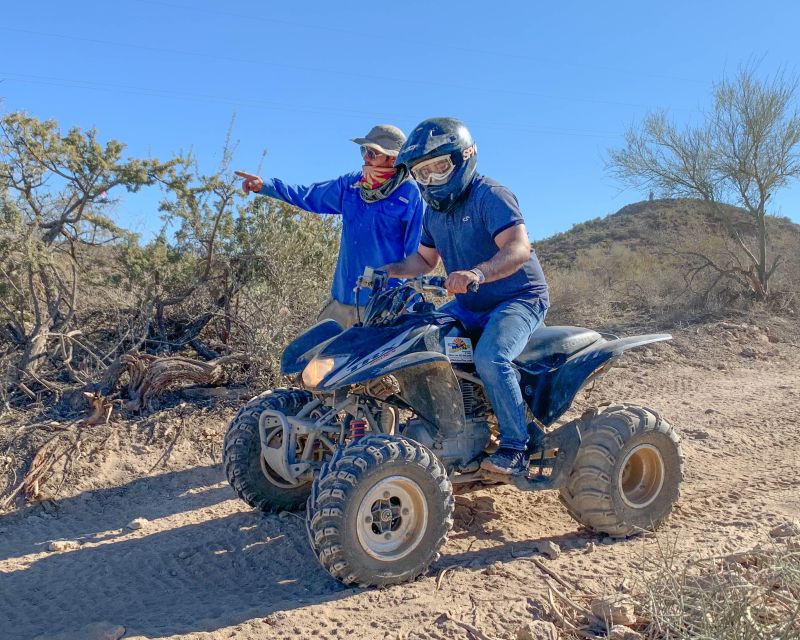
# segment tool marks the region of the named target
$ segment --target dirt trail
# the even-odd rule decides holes
[[[136,426],[121,428],[119,440],[102,461],[96,461],[73,496],[0,517],[0,638],[91,638],[89,625],[100,622],[125,629],[125,638],[465,638],[466,632],[442,613],[475,626],[493,638],[513,638],[523,624],[540,614],[547,588],[534,557],[574,585],[573,595],[611,593],[640,573],[643,553],[656,553],[659,544],[677,542],[679,556],[720,554],[766,542],[771,527],[800,514],[800,349],[784,339],[771,343],[765,333],[752,328],[739,330],[716,325],[679,333],[675,341],[629,357],[624,368],[615,369],[577,409],[605,400],[638,402],[659,409],[681,432],[688,465],[683,494],[673,514],[657,537],[614,542],[581,531],[559,503],[555,492],[524,494],[506,486],[458,496],[455,527],[441,557],[428,575],[414,583],[381,590],[349,589],[331,579],[317,564],[309,551],[302,519],[294,514],[263,516],[236,500],[211,456],[198,453],[196,434],[213,431],[218,442],[230,414],[190,418],[186,433],[158,474],[135,478],[164,452],[130,436]],[[562,549],[556,560],[533,554],[538,542],[553,541]],[[51,540],[77,541],[77,548],[59,552],[47,550]],[[126,527],[135,517],[148,520],[140,530]]]

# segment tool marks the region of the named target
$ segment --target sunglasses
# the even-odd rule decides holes
[[[362,157],[366,159],[373,160],[379,157],[387,155],[375,150],[374,148],[365,145],[361,145],[360,150]]]

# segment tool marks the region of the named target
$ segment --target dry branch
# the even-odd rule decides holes
[[[186,381],[196,384],[216,384],[222,380],[224,372],[222,364],[243,358],[237,354],[224,356],[208,362],[177,356],[162,357],[138,353],[130,353],[122,357],[121,361],[127,365],[130,378],[128,389],[129,401],[125,404],[126,408],[136,410],[146,406],[151,399],[177,383]]]
[[[471,635],[478,640],[494,640],[476,627],[455,617],[451,613],[447,612],[443,614],[444,619],[449,620],[465,629]]]

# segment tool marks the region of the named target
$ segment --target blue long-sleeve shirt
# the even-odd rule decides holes
[[[417,185],[413,180],[407,180],[399,186],[385,199],[371,203],[364,202],[360,195],[361,172],[354,172],[329,181],[303,186],[289,185],[278,179],[265,179],[260,194],[273,197],[313,213],[342,215],[342,235],[339,254],[331,291],[332,298],[344,304],[355,305],[356,301],[354,289],[357,280],[366,266],[377,267],[400,260],[418,250],[424,206]],[[360,290],[358,304],[366,304],[369,294],[369,290]]]

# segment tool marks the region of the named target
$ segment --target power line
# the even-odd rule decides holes
[[[329,106],[313,106],[248,98],[234,98],[210,94],[200,94],[148,87],[141,87],[90,80],[62,78],[19,73],[0,70],[0,75],[20,82],[77,89],[176,99],[198,103],[211,103],[226,104],[236,107],[248,107],[258,109],[312,113],[357,118],[362,119],[366,117],[377,119],[394,120],[399,119],[414,120],[418,115],[365,111]],[[527,125],[503,121],[471,121],[472,125],[498,130],[509,130],[540,135],[559,135],[592,138],[616,138],[619,134],[565,129],[532,128]]]
[[[437,51],[445,50],[515,59],[549,65],[558,65],[585,69],[593,71],[603,71],[659,80],[667,80],[693,83],[705,86],[706,84],[695,79],[673,76],[666,74],[650,74],[644,75],[637,71],[604,66],[571,63],[543,56],[533,56],[502,51],[461,47],[445,42],[437,41],[433,47],[429,41],[410,38],[404,33],[402,37],[404,43],[435,49]],[[271,17],[253,16],[248,16],[248,20],[269,23],[276,23],[294,27],[330,32],[359,38],[364,36],[364,32],[327,25],[318,25]],[[202,12],[241,19],[243,14],[199,6],[195,3],[190,6],[177,4],[160,0],[137,0],[141,3],[162,6],[185,11]]]
[[[430,81],[411,77],[398,77],[370,75],[368,79],[374,81],[379,80],[396,84],[407,84],[438,88],[444,87],[471,93],[479,93],[502,94],[565,102],[574,102],[634,108],[647,108],[647,105],[617,101],[573,96],[560,96],[551,94],[504,88],[470,86],[435,80]],[[1,26],[0,30],[45,37],[84,42],[105,46],[124,47],[153,52],[209,59],[237,64],[251,64],[253,60],[176,49],[63,34],[44,32],[15,27]],[[305,66],[267,60],[258,64],[265,66],[272,66],[298,71],[341,76],[358,80],[362,82],[367,79],[362,71],[358,73]],[[159,4],[165,4],[154,0],[139,0]]]

